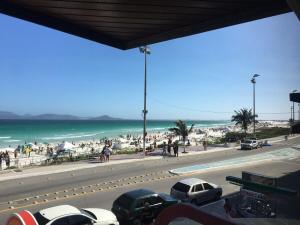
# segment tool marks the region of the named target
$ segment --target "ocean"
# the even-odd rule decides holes
[[[55,120],[57,121],[49,120],[0,120],[0,147],[6,147],[10,146],[13,147],[24,144],[25,142],[52,143],[60,143],[64,141],[98,140],[105,137],[112,138],[116,137],[119,135],[134,134],[132,135],[142,134],[143,128],[143,120],[118,120],[106,121],[84,120]],[[174,121],[168,120],[149,120],[147,123],[147,133],[162,131],[161,132],[167,131],[169,127],[174,127]],[[223,127],[231,124],[230,120],[215,120],[191,121],[186,121],[187,125],[195,124],[195,128]]]

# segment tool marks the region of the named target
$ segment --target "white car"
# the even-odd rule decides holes
[[[110,211],[104,209],[94,208],[89,208],[79,209],[73,206],[69,205],[61,205],[41,210],[33,215],[34,216],[39,225],[119,225],[116,216]]]
[[[190,178],[179,181],[175,184],[171,189],[170,195],[175,198],[179,199],[183,202],[189,202],[193,204],[200,204],[202,203],[220,199],[222,195],[222,188],[219,186],[197,178]]]
[[[241,150],[245,149],[249,149],[251,150],[255,148],[258,148],[258,142],[256,140],[250,139],[248,139],[246,140],[241,143]]]

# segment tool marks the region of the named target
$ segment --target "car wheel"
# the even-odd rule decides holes
[[[132,223],[132,225],[141,225],[141,220],[137,219],[135,219]]]

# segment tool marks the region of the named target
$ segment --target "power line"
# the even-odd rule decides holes
[[[149,99],[153,102],[158,103],[165,106],[174,108],[179,109],[185,110],[194,111],[202,113],[206,113],[223,114],[231,114],[235,112],[233,111],[217,111],[207,110],[203,110],[192,108],[187,107],[183,106],[175,105],[161,101],[157,99],[152,97],[152,99]],[[288,114],[291,112],[260,112],[257,114]]]

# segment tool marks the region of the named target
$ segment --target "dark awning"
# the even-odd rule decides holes
[[[246,181],[240,178],[232,176],[226,176],[226,181],[228,181],[233,184],[237,185],[242,186],[246,189],[251,190],[262,193],[264,192],[268,192],[282,194],[291,196],[295,196],[297,195],[297,191],[286,188],[280,187],[276,187],[259,183],[248,181]]]
[[[263,18],[289,12],[291,11],[285,0],[60,0],[0,0],[0,12],[15,17],[39,24],[94,41],[122,49],[127,49],[185,36]]]

